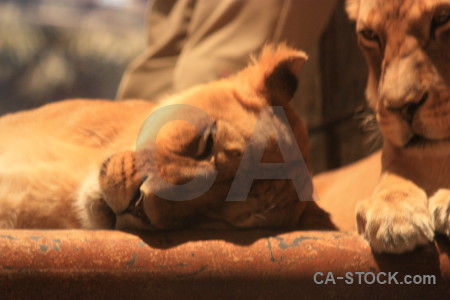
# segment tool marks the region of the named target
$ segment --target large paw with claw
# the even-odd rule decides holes
[[[357,222],[358,232],[364,236],[369,242],[373,250],[377,252],[401,253],[412,250],[419,245],[424,245],[432,241],[434,234],[434,227],[427,206],[427,196],[422,190],[408,191],[391,190],[385,189],[376,193],[366,200],[360,203],[357,207]]]

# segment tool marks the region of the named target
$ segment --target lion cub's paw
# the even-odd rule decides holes
[[[357,209],[357,220],[358,232],[366,238],[375,252],[401,253],[412,250],[417,246],[427,244],[433,239],[434,235],[432,220],[426,205],[427,198],[425,192],[411,194],[401,191],[387,191],[374,195],[369,199],[358,204]]]
[[[436,231],[450,236],[450,190],[444,189],[440,189],[430,198],[429,203],[429,209],[432,220]]]

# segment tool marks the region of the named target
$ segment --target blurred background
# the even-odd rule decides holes
[[[127,64],[143,50],[145,45],[145,0],[16,0],[10,1],[0,0],[0,114],[38,106],[48,102],[75,97],[104,98],[114,98],[119,81]]]
[[[0,114],[36,107],[48,102],[77,97],[113,99],[126,66],[145,49],[146,0],[0,0]],[[371,138],[374,125],[365,108],[364,92],[367,71],[362,56],[357,48],[353,25],[348,20],[344,11],[344,1],[339,1],[320,42],[310,54],[310,59],[302,70],[300,87],[301,101],[293,105],[307,122],[311,138],[312,165],[315,173],[345,165],[367,155],[379,147],[380,141]]]

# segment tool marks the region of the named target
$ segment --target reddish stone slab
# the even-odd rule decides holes
[[[374,255],[364,240],[354,233],[308,231],[280,232],[263,230],[233,231],[191,231],[143,233],[132,234],[115,231],[68,231],[4,230],[0,232],[0,299],[215,299],[353,299],[357,297],[364,299],[392,298],[403,299],[419,298],[426,299],[450,299],[450,242],[446,237],[439,238],[438,242],[403,255]],[[398,272],[395,278],[403,282],[403,275],[435,275],[437,284],[420,285],[364,283],[364,275],[370,281],[374,275],[387,282],[389,272]],[[330,271],[335,281],[327,281]],[[316,279],[323,284],[314,284],[314,276],[317,272]],[[355,272],[367,272],[361,276]],[[351,276],[353,283],[349,285]]]

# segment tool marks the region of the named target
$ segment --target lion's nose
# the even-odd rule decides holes
[[[428,97],[428,93],[426,91],[421,98],[416,98],[419,100],[414,101],[410,101],[403,103],[403,105],[399,107],[397,106],[387,106],[387,109],[393,112],[400,114],[403,119],[408,123],[411,124],[413,119],[416,112],[419,108],[421,106],[427,101]]]

